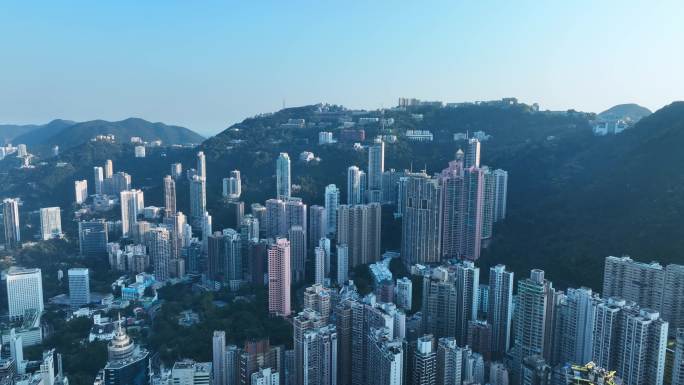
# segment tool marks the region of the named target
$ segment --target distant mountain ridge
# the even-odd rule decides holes
[[[598,118],[605,120],[627,120],[632,122],[636,122],[653,113],[649,109],[634,103],[628,103],[626,104],[622,104],[616,105],[598,114]]]
[[[120,142],[128,142],[130,137],[137,136],[146,141],[160,140],[165,144],[201,143],[205,138],[185,127],[150,122],[139,118],[129,118],[124,120],[113,122],[102,120],[97,120],[82,122],[73,122],[62,120],[55,120],[47,124],[33,128],[27,132],[14,138],[12,142],[28,144],[29,148],[34,147],[43,148],[57,145],[62,149],[67,149],[83,143],[98,135],[113,134]]]
[[[58,130],[71,125],[76,124],[76,122],[67,120],[56,119],[44,125],[36,124],[21,125],[5,124],[0,125],[0,140],[3,143],[16,143],[15,139],[33,131],[40,130],[45,130],[49,131]]]

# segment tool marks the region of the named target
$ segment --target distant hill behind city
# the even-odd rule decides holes
[[[606,120],[619,120],[617,119],[627,120],[632,122],[636,122],[652,113],[648,108],[632,103],[622,104],[616,105],[598,114],[598,118]]]
[[[62,151],[86,142],[98,135],[114,135],[119,141],[128,142],[132,136],[140,137],[146,141],[161,140],[165,145],[199,143],[203,141],[204,137],[184,127],[151,122],[137,118],[129,118],[124,120],[113,122],[102,120],[97,120],[82,122],[75,122],[63,120],[54,120],[45,125],[27,126],[14,126],[16,130],[22,131],[19,127],[25,127],[25,132],[12,138],[14,144],[22,143],[27,145],[30,151],[38,151],[58,145]]]

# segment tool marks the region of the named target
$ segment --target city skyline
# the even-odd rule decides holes
[[[249,116],[295,106],[326,102],[357,108],[373,109],[393,106],[398,96],[457,102],[515,97],[528,103],[538,102],[543,109],[599,112],[616,104],[634,102],[655,110],[681,97],[676,90],[684,88],[684,76],[676,69],[684,59],[679,51],[671,49],[675,42],[684,40],[684,32],[676,27],[682,4],[671,1],[654,4],[605,2],[601,3],[545,4],[543,8],[534,3],[458,4],[443,2],[397,6],[388,3],[348,4],[342,18],[332,5],[232,4],[211,3],[201,6],[186,3],[144,4],[125,2],[114,5],[75,3],[73,7],[47,3],[38,8],[18,2],[5,5],[0,20],[0,36],[15,36],[5,41],[6,69],[0,76],[0,112],[4,124],[42,124],[57,118],[81,121],[98,119],[121,120],[131,116],[185,126],[208,137]],[[606,20],[626,20],[605,29]],[[45,55],[53,59],[49,68],[42,65]],[[310,52],[310,43],[324,47]],[[604,58],[605,47],[611,47],[609,58]],[[651,57],[668,58],[652,62]]]

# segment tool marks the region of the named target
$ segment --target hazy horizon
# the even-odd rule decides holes
[[[394,106],[399,96],[453,102],[497,99],[512,96],[526,103],[539,103],[542,109],[599,112],[619,103],[637,103],[654,111],[682,97],[684,53],[675,48],[684,38],[684,30],[678,27],[684,5],[673,0],[656,4],[632,2],[583,2],[542,4],[534,2],[489,4],[457,4],[450,2],[398,5],[392,2],[355,3],[342,5],[268,2],[257,4],[154,2],[93,3],[73,0],[67,7],[60,3],[45,3],[35,8],[28,2],[11,2],[2,6],[0,29],[4,70],[0,74],[0,121],[7,124],[43,124],[57,118],[79,121],[102,119],[114,121],[132,117],[186,127],[208,137],[247,117],[281,108],[325,102],[353,108],[374,109]]]

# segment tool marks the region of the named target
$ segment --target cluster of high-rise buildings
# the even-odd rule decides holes
[[[308,287],[303,294],[303,309],[292,317],[293,333],[292,348],[279,347],[263,349],[263,353],[277,351],[247,370],[237,357],[250,350],[226,345],[224,332],[215,332],[213,348],[214,384],[259,384],[264,372],[271,373],[271,384],[302,385],[410,384],[497,385],[519,384],[524,385],[657,385],[666,384],[681,385],[684,378],[684,328],[670,329],[681,322],[676,315],[681,305],[672,303],[669,314],[651,308],[649,303],[640,304],[628,298],[660,298],[681,295],[679,287],[663,288],[651,274],[656,265],[637,263],[628,258],[607,257],[606,261],[604,286],[623,289],[604,293],[604,297],[586,287],[557,290],[541,270],[531,270],[529,277],[515,281],[513,273],[501,265],[490,267],[487,281],[480,281],[480,269],[470,260],[455,260],[435,266],[415,265],[411,268],[412,280],[422,287],[415,298],[409,288],[408,297],[399,294],[402,281],[410,280],[405,277],[396,280],[396,294],[390,301],[376,291],[361,297],[351,280],[336,288],[318,284]],[[420,308],[411,310],[411,302],[420,303]],[[681,266],[671,265],[664,269],[675,270]],[[683,275],[671,278],[684,282]]]

